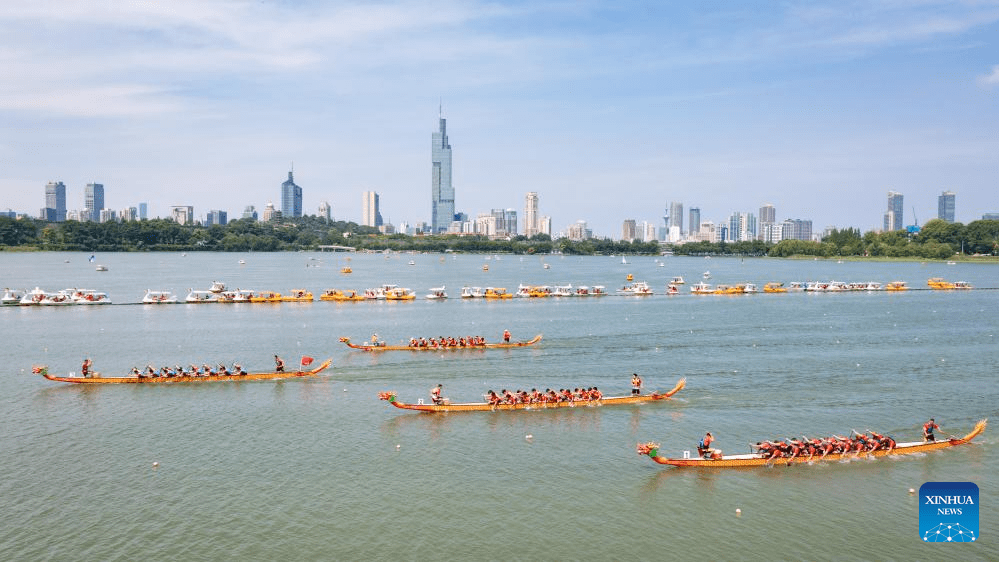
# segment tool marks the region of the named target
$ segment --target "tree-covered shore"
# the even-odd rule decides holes
[[[656,255],[669,250],[677,255],[716,255],[885,259],[959,259],[963,256],[996,256],[999,252],[999,221],[982,220],[964,224],[931,219],[915,235],[904,231],[862,233],[856,229],[834,230],[820,242],[792,240],[771,244],[760,241],[734,242],[701,242],[662,246],[659,242],[626,242],[601,239],[574,241],[563,238],[553,240],[547,235],[495,240],[476,235],[383,235],[373,228],[342,221],[328,222],[313,215],[297,219],[265,222],[248,219],[235,220],[224,226],[180,225],[169,219],[103,223],[70,221],[51,223],[29,219],[0,218],[0,251],[84,251],[95,252],[146,251],[284,251],[315,250],[322,246],[349,246],[361,251],[438,252],[595,255],[623,254]]]

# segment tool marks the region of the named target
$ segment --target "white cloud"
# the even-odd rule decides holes
[[[988,86],[999,84],[999,65],[994,65],[989,73],[979,76],[978,79],[979,83]]]

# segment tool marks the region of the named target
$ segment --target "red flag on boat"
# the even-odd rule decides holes
[[[314,360],[314,358],[312,357],[307,356],[303,356],[301,360],[301,364],[304,366],[307,366],[311,364]]]

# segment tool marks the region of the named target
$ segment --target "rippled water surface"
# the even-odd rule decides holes
[[[725,453],[743,452],[761,438],[874,429],[915,441],[922,421],[933,416],[947,433],[964,434],[982,417],[998,419],[999,267],[994,265],[664,258],[665,268],[650,258],[553,257],[401,255],[263,254],[110,254],[96,256],[110,271],[97,273],[85,254],[0,254],[0,285],[22,288],[88,287],[109,292],[112,307],[0,308],[3,372],[0,376],[0,558],[24,560],[527,559],[663,559],[982,560],[997,559],[997,431],[993,426],[972,446],[896,459],[763,469],[701,471],[665,468],[635,454],[636,442],[659,441],[665,454],[678,457],[710,429]],[[414,288],[420,296],[442,283],[455,298],[463,285],[517,287],[518,283],[622,286],[627,273],[649,282],[658,294],[639,298],[474,300],[294,304],[145,306],[136,304],[146,289],[207,289],[213,280],[253,290],[359,289],[390,283]],[[667,404],[544,411],[425,415],[398,410],[377,399],[378,391],[393,390],[406,402],[422,398],[439,382],[453,400],[474,401],[487,389],[598,386],[608,395],[627,393],[631,372],[640,372],[649,388],[666,390],[684,376],[689,386]],[[33,364],[47,364],[53,373],[76,372],[87,355],[104,375],[123,375],[133,366],[238,361],[251,370],[269,370],[276,352],[292,364],[302,355],[334,359],[334,368],[314,379],[209,384],[81,386],[51,382],[29,373]],[[930,276],[970,281],[974,291],[665,297],[666,280],[677,274],[698,282],[707,269],[713,283],[828,280],[885,282],[900,279],[921,290]],[[981,488],[981,541],[974,545],[925,545],[919,540],[917,499],[906,492],[928,481],[972,481]],[[369,354],[350,350],[337,341],[341,335],[366,340],[375,332],[392,344],[421,336],[482,335],[494,341],[507,328],[517,340],[544,333],[540,346],[517,350]],[[338,273],[349,262],[354,274]]]

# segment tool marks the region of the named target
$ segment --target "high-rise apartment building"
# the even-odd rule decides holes
[[[505,213],[505,217],[504,217],[506,229],[506,234],[511,237],[516,236],[518,232],[518,223],[516,210],[508,208]]]
[[[176,223],[180,225],[189,225],[194,224],[194,210],[193,206],[173,206],[172,209],[171,216]]]
[[[272,202],[268,202],[265,206],[262,215],[262,222],[268,222],[272,221],[281,216],[281,213],[275,207]]]
[[[127,222],[136,221],[138,218],[138,211],[136,207],[129,207],[125,209],[122,209],[119,215],[119,220],[123,222]]]
[[[955,193],[948,191],[944,191],[938,198],[938,218],[950,223],[955,222]]]
[[[537,192],[528,192],[525,197],[524,226],[524,236],[529,238],[539,233],[538,214],[538,206],[539,198]]]
[[[55,222],[61,222],[65,220],[66,216],[66,189],[64,183],[60,181],[58,182],[49,182],[46,186],[45,190],[46,204],[41,214],[41,219]]]
[[[362,208],[362,223],[364,226],[379,227],[383,225],[382,217],[380,213],[379,202],[379,195],[373,191],[368,191],[363,193]]]
[[[258,214],[256,210],[254,205],[247,205],[244,209],[242,216],[243,219],[250,219],[257,220]]]
[[[812,239],[812,220],[789,219],[782,222],[782,239],[803,240],[807,241]]]
[[[227,212],[219,210],[212,210],[206,215],[205,226],[207,227],[215,225],[225,226],[227,223]]]
[[[538,234],[544,234],[550,237],[552,234],[552,220],[550,216],[543,216],[538,219]]]
[[[898,192],[888,191],[888,206],[887,211],[884,216],[884,231],[894,231],[904,229],[903,214],[903,194]]]
[[[637,231],[637,225],[635,219],[627,219],[623,221],[622,232],[622,241],[632,241],[638,238]]]
[[[670,227],[677,227],[681,236],[685,232],[684,227],[683,206],[682,202],[671,202],[669,215],[670,219]]]
[[[281,188],[281,206],[282,216],[296,218],[302,216],[302,188],[295,184],[293,178],[293,172],[289,171],[287,181],[283,182]]]
[[[85,190],[85,220],[92,221],[100,221],[100,211],[105,208],[104,195],[104,188],[103,184],[91,183],[86,185]]]
[[[689,233],[694,234],[698,233],[700,229],[701,220],[700,215],[700,209],[697,207],[691,207],[689,210]]]
[[[582,241],[592,238],[592,230],[588,228],[587,224],[585,220],[579,220],[567,228],[567,238],[573,241]]]
[[[455,193],[452,181],[452,151],[446,132],[446,121],[441,114],[439,118],[439,130],[432,135],[432,230],[434,234],[447,232],[454,220],[455,212]]]
[[[759,239],[767,243],[777,243],[783,239],[784,223],[766,222],[760,222],[760,230]]]
[[[777,229],[773,226],[776,225],[776,212],[775,207],[771,204],[767,203],[760,207],[759,212],[759,239],[766,241],[778,241],[781,239],[772,240]]]
[[[642,240],[645,242],[649,242],[656,241],[656,227],[655,223],[646,222],[643,223],[643,235]]]
[[[762,206],[759,211],[759,223],[776,223],[776,212],[775,207],[771,204],[767,203]]]
[[[323,200],[320,204],[318,210],[318,214],[319,218],[324,219],[327,223],[331,221],[332,217],[332,208],[328,201]]]
[[[746,213],[734,212],[729,219],[727,241],[750,241],[756,238],[757,229],[756,216],[752,213]]]
[[[139,220],[147,220],[147,203],[141,201],[138,208]]]

